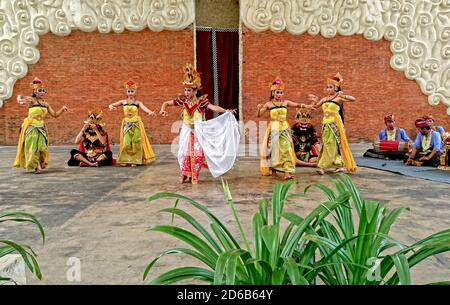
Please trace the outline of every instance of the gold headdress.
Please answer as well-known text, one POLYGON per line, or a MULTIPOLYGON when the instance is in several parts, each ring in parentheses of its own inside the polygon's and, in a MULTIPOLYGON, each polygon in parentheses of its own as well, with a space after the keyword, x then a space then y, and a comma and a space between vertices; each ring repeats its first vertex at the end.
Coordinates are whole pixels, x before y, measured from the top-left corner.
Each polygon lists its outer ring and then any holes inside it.
POLYGON ((342 75, 338 72, 334 77, 330 78, 328 78, 327 83, 332 85, 336 88, 340 87, 341 89, 343 84, 343 79, 342 75))
POLYGON ((285 90, 285 83, 277 76, 275 80, 270 84, 270 89, 271 91, 278 90, 285 90))
POLYGON ((184 68, 184 80, 182 83, 184 86, 199 90, 202 88, 200 75, 191 64, 187 64, 184 68))
POLYGON ((103 112, 101 111, 95 110, 91 110, 88 112, 88 116, 86 121, 83 122, 86 124, 94 124, 99 125, 103 127, 105 125, 102 121, 101 123, 103 112))
POLYGON ((30 87, 34 90, 40 88, 44 88, 44 86, 42 80, 41 80, 36 77, 35 77, 32 82, 31 84, 30 82, 30 87))
POLYGON ((303 108, 298 108, 296 115, 296 121, 297 119, 300 123, 305 124, 310 123, 312 117, 311 117, 310 113, 310 109, 302 107, 303 108))
POLYGON ((125 89, 129 90, 127 89, 132 89, 136 90, 138 87, 136 83, 134 81, 130 80, 124 84, 125 88, 125 89))

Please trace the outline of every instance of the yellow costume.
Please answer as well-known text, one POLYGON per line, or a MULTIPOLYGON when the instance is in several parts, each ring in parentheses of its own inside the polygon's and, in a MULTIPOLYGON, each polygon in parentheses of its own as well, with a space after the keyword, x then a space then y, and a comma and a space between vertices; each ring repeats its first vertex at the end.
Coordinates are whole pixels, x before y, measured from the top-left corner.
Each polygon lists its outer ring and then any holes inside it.
POLYGON ((150 143, 146 134, 144 125, 138 113, 139 107, 134 104, 124 105, 123 109, 125 117, 123 118, 120 131, 120 151, 118 159, 118 163, 123 164, 140 164, 138 165, 149 164, 155 160, 155 156, 150 143))
MULTIPOLYGON (((287 108, 281 105, 277 106, 273 101, 272 103, 276 106, 269 109, 270 113, 270 121, 267 127, 264 139, 262 144, 260 168, 262 175, 266 176, 270 175, 270 169, 285 173, 295 173, 296 157, 291 133, 287 119, 287 108)), ((284 84, 278 77, 271 86, 271 91, 278 90, 284 90, 284 84)))
POLYGON ((270 168, 280 172, 291 173, 295 173, 295 155, 292 138, 287 120, 286 121, 287 111, 286 107, 276 107, 271 109, 270 110, 270 114, 271 120, 268 125, 262 146, 261 161, 261 169, 262 175, 266 176, 270 175, 270 168))
MULTIPOLYGON (((322 141, 323 143, 318 159, 318 167, 322 169, 345 167, 349 173, 354 173, 357 169, 356 163, 354 159, 347 140, 342 120, 339 113, 340 107, 338 104, 330 100, 322 104, 322 108, 324 116, 323 121, 322 141)), ((329 80, 329 83, 340 87, 342 83, 342 78, 339 73, 335 78, 329 80)))
POLYGON ((46 128, 44 119, 48 111, 44 103, 42 106, 38 105, 31 106, 28 110, 28 117, 24 119, 21 128, 18 144, 18 148, 15 161, 12 167, 23 168, 29 170, 35 170, 40 163, 48 164, 48 133, 46 128))
MULTIPOLYGON (((130 164, 143 165, 151 163, 155 160, 155 155, 146 133, 145 128, 140 116, 138 115, 139 107, 137 104, 126 104, 123 106, 124 116, 121 126, 120 133, 120 148, 118 160, 118 163, 123 164, 130 164)), ((136 90, 137 86, 134 82, 130 81, 125 84, 126 89, 132 88, 136 90)))

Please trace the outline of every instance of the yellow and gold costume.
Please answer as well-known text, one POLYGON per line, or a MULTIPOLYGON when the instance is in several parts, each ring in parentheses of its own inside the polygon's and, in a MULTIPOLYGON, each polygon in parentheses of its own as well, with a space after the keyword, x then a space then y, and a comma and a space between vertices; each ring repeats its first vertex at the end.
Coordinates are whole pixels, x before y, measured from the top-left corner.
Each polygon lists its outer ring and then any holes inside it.
POLYGON ((28 116, 24 120, 21 126, 17 152, 13 167, 22 168, 29 170, 35 170, 40 163, 48 164, 48 134, 44 119, 48 112, 46 104, 34 105, 28 109, 28 116))
POLYGON ((134 104, 128 104, 123 106, 124 116, 121 126, 120 133, 120 150, 118 159, 118 163, 123 164, 133 164, 142 165, 151 163, 156 159, 151 145, 146 134, 144 125, 139 115, 138 116, 139 107, 134 104))
MULTIPOLYGON (((341 106, 334 101, 330 100, 322 104, 323 115, 322 147, 318 159, 318 167, 322 169, 345 167, 349 173, 354 173, 358 169, 349 146, 345 132, 344 127, 339 111, 341 106)), ((329 80, 329 83, 340 87, 342 84, 342 78, 338 72, 337 76, 329 80)))
MULTIPOLYGON (((130 164, 143 165, 151 163, 155 160, 155 155, 149 140, 146 134, 145 127, 139 114, 139 104, 130 103, 123 106, 124 116, 121 124, 120 135, 120 148, 119 152, 118 163, 123 164, 130 164)), ((137 85, 132 81, 128 81, 125 85, 126 89, 137 89, 137 85)))
POLYGON ((286 119, 287 113, 287 109, 284 107, 275 107, 270 110, 270 116, 271 120, 268 125, 262 146, 261 159, 261 169, 262 175, 267 176, 271 174, 269 170, 273 169, 280 172, 289 173, 295 173, 295 168, 296 160, 292 137, 288 123, 286 119))

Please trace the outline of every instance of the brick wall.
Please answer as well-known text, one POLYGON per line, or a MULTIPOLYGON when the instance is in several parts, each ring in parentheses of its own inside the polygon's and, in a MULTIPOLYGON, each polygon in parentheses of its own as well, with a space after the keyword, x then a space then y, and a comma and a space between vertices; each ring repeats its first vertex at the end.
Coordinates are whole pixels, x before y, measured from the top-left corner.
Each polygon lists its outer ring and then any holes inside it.
MULTIPOLYGON (((357 142, 361 140, 371 141, 384 126, 383 116, 393 112, 397 118, 397 125, 406 128, 412 137, 415 133, 414 120, 424 114, 432 114, 446 130, 450 130, 450 118, 446 113, 446 107, 441 104, 435 107, 428 104, 426 95, 422 94, 416 82, 406 79, 403 73, 393 70, 389 63, 392 55, 389 48, 390 42, 384 40, 376 42, 369 41, 360 36, 343 37, 339 36, 332 39, 326 39, 320 36, 313 37, 307 34, 297 36, 285 32, 276 34, 271 31, 256 33, 244 28, 243 101, 244 120, 256 120, 256 105, 267 101, 270 93, 268 86, 278 74, 287 84, 285 97, 296 102, 307 102, 308 93, 325 97, 326 78, 335 75, 337 71, 341 72, 345 81, 343 92, 357 97, 357 102, 346 104, 344 117, 348 136, 351 142, 357 142)), ((313 115, 313 123, 320 129, 321 111, 316 111, 313 115)), ((289 116, 292 122, 295 116, 295 110, 291 110, 289 116)))
MULTIPOLYGON (((28 75, 16 83, 12 99, 6 102, 0 110, 0 144, 16 144, 20 125, 27 112, 26 108, 17 104, 14 100, 18 94, 30 94, 29 84, 35 75, 44 80, 48 90, 47 101, 56 109, 65 104, 72 110, 57 119, 48 117, 47 121, 52 145, 71 143, 81 127, 88 109, 99 108, 104 110, 108 131, 113 142, 118 142, 120 121, 122 117, 121 109, 111 112, 106 108, 108 104, 124 97, 123 84, 130 77, 140 84, 138 99, 143 101, 151 110, 159 110, 162 102, 172 98, 181 91, 182 65, 193 60, 192 28, 179 32, 166 31, 157 33, 146 30, 138 33, 108 34, 74 32, 68 37, 58 37, 51 34, 40 37, 41 60, 35 65, 30 65, 28 75)), ((276 34, 271 32, 257 33, 244 29, 243 100, 244 121, 256 120, 256 104, 266 102, 269 96, 268 85, 278 74, 287 84, 286 98, 304 103, 309 92, 323 97, 327 78, 339 71, 344 75, 344 93, 354 95, 358 100, 345 106, 345 119, 350 141, 355 142, 362 140, 371 141, 382 126, 384 113, 394 113, 397 117, 397 125, 405 127, 412 136, 415 132, 413 122, 416 117, 427 113, 435 116, 440 124, 450 131, 450 121, 443 104, 433 107, 428 105, 426 96, 422 94, 416 82, 407 80, 401 72, 394 71, 389 65, 391 54, 388 41, 371 42, 359 36, 345 37, 338 36, 332 40, 308 35, 293 36, 285 32, 276 34)), ((149 117, 142 115, 152 143, 170 143, 176 136, 171 130, 172 123, 179 119, 179 109, 171 109, 169 117, 149 117)), ((316 111, 313 122, 320 130, 321 112, 316 111)), ((289 117, 292 122, 296 111, 290 111, 289 117)))
MULTIPOLYGON (((39 46, 41 58, 37 64, 29 66, 29 72, 27 76, 16 83, 12 97, 0 110, 0 144, 16 144, 20 125, 27 114, 27 108, 16 103, 16 96, 20 94, 31 95, 29 84, 35 76, 43 80, 48 91, 46 99, 55 110, 66 104, 71 110, 57 119, 48 116, 47 121, 51 144, 61 144, 72 143, 80 129, 89 109, 102 109, 105 113, 104 118, 111 140, 117 143, 119 139, 119 127, 123 113, 121 108, 112 112, 107 109, 108 104, 126 97, 122 86, 130 77, 140 85, 137 96, 150 109, 159 112, 162 102, 171 99, 184 90, 181 84, 183 75, 182 70, 184 63, 193 62, 193 32, 191 28, 180 32, 165 31, 157 33, 148 30, 118 34, 83 33, 76 31, 67 37, 58 37, 52 34, 41 36, 39 46)), ((152 143, 169 143, 177 135, 170 132, 172 123, 180 118, 180 109, 171 109, 168 117, 149 117, 140 112, 152 143)))

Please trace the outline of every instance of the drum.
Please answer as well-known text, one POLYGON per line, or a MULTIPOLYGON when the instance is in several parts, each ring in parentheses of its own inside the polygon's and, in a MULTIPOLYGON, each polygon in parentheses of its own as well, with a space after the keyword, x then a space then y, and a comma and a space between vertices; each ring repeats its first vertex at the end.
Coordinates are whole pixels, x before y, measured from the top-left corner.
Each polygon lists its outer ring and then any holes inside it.
POLYGON ((390 153, 388 152, 395 153, 407 153, 409 150, 409 143, 407 142, 380 140, 382 141, 375 141, 373 145, 374 147, 374 151, 377 152, 390 153))

